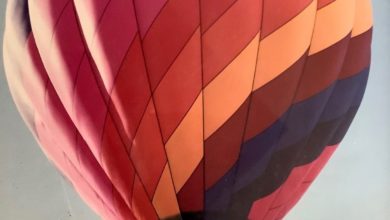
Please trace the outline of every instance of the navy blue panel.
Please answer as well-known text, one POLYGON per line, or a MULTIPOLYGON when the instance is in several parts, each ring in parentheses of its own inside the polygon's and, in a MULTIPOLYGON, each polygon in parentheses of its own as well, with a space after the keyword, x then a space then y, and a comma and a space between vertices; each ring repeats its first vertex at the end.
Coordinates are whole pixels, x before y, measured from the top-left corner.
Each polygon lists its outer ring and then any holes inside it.
POLYGON ((231 192, 233 191, 232 186, 233 188, 234 181, 233 177, 235 172, 234 172, 236 164, 221 178, 219 182, 208 190, 205 197, 205 210, 208 214, 208 212, 221 211, 226 211, 229 204, 231 192))
POLYGON ((277 143, 285 122, 286 115, 283 115, 280 119, 275 122, 271 127, 267 129, 261 134, 256 136, 247 142, 242 146, 241 151, 240 157, 238 163, 239 164, 238 169, 236 172, 236 181, 235 185, 239 188, 244 185, 250 182, 255 178, 255 174, 262 173, 269 161, 273 152, 273 148, 277 143))
POLYGON ((296 142, 303 137, 310 131, 314 128, 320 117, 323 109, 324 109, 328 99, 332 93, 334 87, 334 83, 332 85, 321 92, 310 98, 304 101, 292 105, 288 111, 288 117, 279 140, 279 144, 276 146, 276 150, 280 150, 292 143, 296 142))
POLYGON ((262 133, 249 140, 242 145, 240 157, 237 163, 229 170, 225 176, 206 192, 206 197, 205 211, 212 213, 208 219, 225 219, 238 209, 247 214, 253 201, 270 193, 278 187, 278 183, 282 184, 292 168, 299 164, 304 164, 315 159, 322 151, 325 146, 333 144, 334 140, 341 140, 348 128, 355 114, 363 94, 368 74, 368 68, 357 75, 338 81, 316 95, 304 101, 295 104, 276 122, 262 133), (289 119, 286 121, 287 113, 289 119))
POLYGON ((362 73, 355 76, 354 75, 352 80, 357 82, 352 83, 348 78, 338 81, 334 89, 334 91, 327 104, 321 116, 321 121, 328 121, 333 119, 339 115, 341 115, 346 112, 351 105, 358 106, 360 102, 360 98, 354 98, 357 97, 363 97, 365 86, 367 79, 369 68, 367 68, 361 72, 362 73))

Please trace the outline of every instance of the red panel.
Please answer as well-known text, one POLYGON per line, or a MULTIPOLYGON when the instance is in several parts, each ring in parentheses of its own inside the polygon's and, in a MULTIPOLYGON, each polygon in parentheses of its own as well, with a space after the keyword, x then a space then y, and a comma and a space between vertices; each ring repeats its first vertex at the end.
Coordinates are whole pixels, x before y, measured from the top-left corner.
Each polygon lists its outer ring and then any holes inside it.
POLYGON ((130 206, 131 202, 132 188, 132 184, 134 180, 135 171, 133 165, 130 160, 125 147, 119 136, 113 121, 110 116, 108 116, 106 122, 102 139, 101 154, 101 158, 100 159, 103 167, 110 179, 113 184, 117 189, 120 194, 123 198, 127 205, 130 206))
MULTIPOLYGON (((111 220, 121 219, 126 220, 131 219, 135 219, 134 212, 134 210, 130 208, 127 204, 124 203, 122 198, 120 194, 115 190, 112 191, 113 200, 112 204, 109 205, 114 205, 115 207, 114 211, 117 212, 116 215, 116 217, 111 220)), ((110 204, 107 204, 104 206, 108 205, 110 204)))
POLYGON ((262 8, 261 1, 255 0, 240 0, 226 13, 209 29, 203 34, 203 57, 204 85, 206 85, 227 66, 232 62, 235 58, 253 39, 260 30, 261 14, 262 8))
POLYGON ((141 44, 138 35, 133 42, 126 56, 123 61, 122 68, 119 70, 111 96, 113 106, 109 106, 115 108, 118 113, 119 118, 126 132, 128 137, 132 140, 139 125, 144 112, 150 99, 151 93, 149 88, 149 84, 143 58, 141 44))
POLYGON ((78 78, 75 85, 73 98, 74 100, 73 107, 75 116, 73 119, 74 123, 82 135, 85 140, 91 147, 92 152, 94 152, 95 156, 100 155, 100 150, 101 134, 102 134, 107 113, 107 107, 105 102, 102 97, 94 76, 91 70, 90 66, 86 57, 84 57, 80 67, 78 78))
POLYGON ((335 1, 337 0, 318 0, 317 7, 319 9, 320 9, 330 4, 335 1))
POLYGON ((273 201, 271 209, 277 207, 281 207, 285 205, 291 198, 291 196, 295 193, 297 189, 302 183, 305 179, 306 174, 308 173, 313 165, 313 163, 310 163, 305 165, 297 167, 294 168, 289 175, 288 178, 283 184, 280 188, 280 190, 274 201, 273 201))
POLYGON ((111 0, 108 4, 103 16, 99 20, 99 26, 97 27, 96 34, 92 42, 88 42, 92 56, 99 70, 100 75, 107 91, 111 91, 114 81, 122 62, 126 55, 126 53, 138 30, 134 12, 134 9, 132 1, 126 0, 111 0))
POLYGON ((199 21, 198 0, 172 0, 167 3, 143 40, 143 43, 147 66, 150 79, 153 90, 155 89, 159 82, 165 74, 169 67, 174 61, 186 43, 191 37, 199 25, 199 21))
MULTIPOLYGON (((303 179, 302 180, 300 185, 292 186, 296 189, 295 190, 291 190, 290 195, 289 201, 287 201, 284 205, 284 207, 279 214, 279 218, 283 217, 287 214, 289 210, 291 210, 300 199, 309 187, 316 177, 317 177, 332 155, 337 148, 338 145, 334 145, 332 146, 327 146, 322 153, 316 160, 311 163, 311 167, 307 171, 303 179)), ((292 189, 294 188, 289 188, 292 189)))
POLYGON ((261 33, 261 39, 263 39, 270 34, 285 24, 297 15, 307 7, 313 0, 297 0, 293 1, 279 0, 264 0, 264 12, 261 33))
POLYGON ((143 184, 150 198, 153 198, 154 193, 161 175, 164 169, 167 160, 164 146, 162 142, 157 120, 152 102, 150 102, 147 108, 139 128, 135 137, 133 141, 133 145, 131 149, 131 157, 134 162, 134 165, 139 175, 140 179, 143 184))
POLYGON ((259 200, 255 201, 252 206, 249 214, 248 219, 253 220, 260 220, 264 219, 267 214, 269 210, 271 205, 275 198, 278 194, 280 190, 280 188, 268 195, 259 200))
POLYGON ((277 217, 279 212, 282 207, 275 207, 277 208, 270 209, 267 213, 263 220, 276 220, 277 217))
POLYGON ((206 31, 209 28, 228 11, 231 7, 239 1, 237 0, 222 0, 214 1, 216 0, 209 1, 211 0, 200 0, 201 11, 202 33, 206 31))
POLYGON ((43 31, 35 35, 42 59, 48 74, 61 100, 68 112, 72 104, 72 93, 77 76, 79 73, 80 64, 85 57, 85 50, 82 37, 80 33, 74 11, 73 4, 69 3, 64 10, 55 27, 55 31, 52 36, 51 42, 46 41, 48 36, 43 36, 43 31))
POLYGON ((162 131, 162 133, 165 143, 172 134, 191 107, 197 97, 200 93, 202 83, 201 79, 202 75, 201 68, 200 32, 200 31, 198 29, 182 51, 168 71, 155 91, 154 96, 154 100, 162 131))
POLYGON ((77 131, 54 90, 50 82, 46 83, 47 76, 45 70, 41 61, 33 38, 31 36, 27 42, 28 55, 35 66, 25 65, 26 74, 23 77, 26 90, 37 96, 33 96, 32 102, 36 111, 36 127, 39 131, 39 138, 43 149, 51 159, 57 161, 65 158, 66 163, 56 163, 57 166, 64 166, 59 169, 64 169, 79 193, 83 196, 88 196, 88 200, 94 208, 96 204, 101 205, 98 211, 101 215, 113 215, 118 211, 116 218, 127 219, 131 216, 131 212, 109 180, 94 156, 85 142, 77 131), (39 118, 38 114, 44 116, 44 118, 39 118), (44 141, 50 139, 50 143, 44 141), (48 89, 46 93, 45 87, 48 89), (57 147, 61 144, 61 148, 57 147), (112 203, 115 199, 116 203, 112 203))
POLYGON ((134 186, 133 191, 134 192, 132 205, 136 219, 155 220, 159 219, 158 218, 157 214, 150 199, 145 191, 145 189, 140 181, 138 177, 136 177, 134 182, 134 186))

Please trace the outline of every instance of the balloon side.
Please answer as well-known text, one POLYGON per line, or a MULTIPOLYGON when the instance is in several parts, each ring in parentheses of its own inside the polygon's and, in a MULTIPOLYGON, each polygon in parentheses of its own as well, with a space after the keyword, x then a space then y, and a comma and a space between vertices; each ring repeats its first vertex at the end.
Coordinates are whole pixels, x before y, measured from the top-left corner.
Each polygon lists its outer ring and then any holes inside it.
POLYGON ((302 196, 327 162, 342 140, 354 118, 362 100, 369 72, 372 31, 372 16, 370 0, 307 0, 301 1, 263 0, 215 1, 199 0, 69 1, 65 0, 51 1, 8 0, 3 50, 7 81, 17 108, 46 155, 74 187, 87 204, 104 219, 211 219, 232 219, 275 220, 283 218, 302 196))

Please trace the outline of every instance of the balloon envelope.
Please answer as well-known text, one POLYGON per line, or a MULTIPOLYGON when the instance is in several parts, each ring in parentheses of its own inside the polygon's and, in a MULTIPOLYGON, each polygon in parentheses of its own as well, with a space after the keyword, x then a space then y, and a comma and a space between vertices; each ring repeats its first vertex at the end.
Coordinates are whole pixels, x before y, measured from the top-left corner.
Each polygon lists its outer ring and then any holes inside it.
POLYGON ((223 0, 219 1, 197 0, 104 0, 100 1, 36 0, 8 0, 4 41, 4 60, 7 78, 13 98, 22 116, 47 156, 70 181, 81 196, 103 219, 122 219, 243 219, 264 220, 281 219, 295 205, 326 163, 343 138, 360 105, 368 76, 372 27, 370 0, 309 0, 295 1, 273 0, 223 0))

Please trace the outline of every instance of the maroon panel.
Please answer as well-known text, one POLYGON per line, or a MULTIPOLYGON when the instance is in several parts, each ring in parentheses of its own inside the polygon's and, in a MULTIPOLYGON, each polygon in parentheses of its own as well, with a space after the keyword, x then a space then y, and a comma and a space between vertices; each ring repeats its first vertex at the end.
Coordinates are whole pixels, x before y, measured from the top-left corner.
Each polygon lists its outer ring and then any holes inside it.
POLYGON ((252 96, 252 101, 250 107, 247 126, 244 140, 248 140, 263 131, 273 123, 288 109, 292 102, 304 65, 306 58, 306 52, 302 57, 297 60, 293 65, 276 78, 254 92, 252 96))
POLYGON ((206 190, 210 187, 224 175, 233 165, 236 161, 239 155, 246 119, 248 110, 249 102, 248 98, 235 113, 211 136, 205 141, 205 180, 206 190))
POLYGON ((352 76, 357 73, 358 73, 369 65, 370 61, 371 54, 370 52, 372 36, 372 29, 371 29, 359 35, 354 37, 350 39, 348 50, 339 79, 341 79, 352 76))
POLYGON ((204 204, 204 187, 203 185, 204 181, 203 177, 205 176, 203 175, 204 169, 204 163, 202 159, 199 164, 185 184, 181 189, 177 195, 177 197, 180 209, 183 212, 198 212, 203 210, 204 204))
POLYGON ((326 49, 308 57, 303 74, 300 80, 300 84, 295 98, 294 103, 304 100, 310 97, 329 86, 331 84, 336 80, 337 80, 344 62, 346 55, 350 38, 350 34, 344 38, 326 49))

